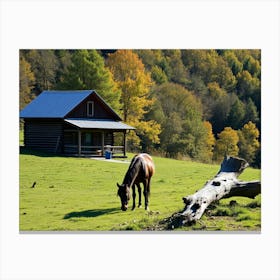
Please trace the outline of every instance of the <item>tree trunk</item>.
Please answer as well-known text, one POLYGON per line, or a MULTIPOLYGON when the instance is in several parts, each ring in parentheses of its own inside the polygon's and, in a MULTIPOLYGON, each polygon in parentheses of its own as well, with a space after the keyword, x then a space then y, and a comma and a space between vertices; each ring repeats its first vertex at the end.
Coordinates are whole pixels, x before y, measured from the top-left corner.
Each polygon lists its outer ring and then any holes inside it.
POLYGON ((169 228, 177 227, 186 224, 191 224, 200 219, 207 207, 212 203, 221 199, 235 196, 239 196, 251 198, 255 198, 255 196, 261 193, 261 181, 254 181, 246 182, 240 181, 236 178, 250 165, 243 159, 234 157, 225 157, 220 169, 216 176, 212 179, 206 182, 202 189, 201 189, 194 194, 184 197, 183 200, 185 204, 185 208, 181 212, 173 214, 169 221, 169 228))

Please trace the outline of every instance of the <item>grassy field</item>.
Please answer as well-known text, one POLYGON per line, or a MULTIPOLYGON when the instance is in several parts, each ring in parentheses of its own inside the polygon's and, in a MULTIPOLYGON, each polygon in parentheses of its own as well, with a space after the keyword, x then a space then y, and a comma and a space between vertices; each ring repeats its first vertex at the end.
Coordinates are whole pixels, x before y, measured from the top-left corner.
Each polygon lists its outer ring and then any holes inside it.
MULTIPOLYGON (((50 156, 40 154, 22 153, 20 157, 20 231, 98 231, 131 230, 140 231, 155 227, 160 221, 178 211, 183 209, 182 197, 193 193, 204 185, 205 181, 213 177, 218 171, 220 165, 210 165, 187 161, 183 161, 154 157, 156 168, 156 173, 152 179, 151 188, 150 209, 149 213, 142 208, 133 211, 129 210, 125 212, 120 210, 120 201, 117 195, 117 182, 121 183, 129 164, 106 161, 100 161, 87 158, 78 158, 50 156), (35 188, 30 187, 36 182, 35 188)), ((259 231, 261 227, 261 197, 259 194, 254 200, 245 198, 234 198, 221 200, 215 208, 208 211, 196 225, 175 229, 180 231, 197 230, 211 231, 215 230, 232 231, 259 231), (231 200, 235 200, 238 204, 232 207, 228 206, 231 200)), ((239 178, 243 180, 255 180, 260 179, 260 170, 247 168, 239 178)))

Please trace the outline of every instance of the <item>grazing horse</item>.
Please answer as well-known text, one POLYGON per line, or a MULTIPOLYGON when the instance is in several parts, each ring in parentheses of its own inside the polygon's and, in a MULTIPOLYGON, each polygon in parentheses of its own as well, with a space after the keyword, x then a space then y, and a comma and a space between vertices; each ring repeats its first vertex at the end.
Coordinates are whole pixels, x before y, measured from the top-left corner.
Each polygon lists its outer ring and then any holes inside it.
POLYGON ((143 183, 144 187, 143 193, 145 198, 145 210, 149 210, 148 205, 149 203, 150 185, 151 178, 155 172, 155 167, 152 158, 147 154, 144 153, 134 156, 126 173, 122 184, 120 186, 117 182, 118 190, 118 195, 121 200, 121 210, 126 211, 128 207, 128 202, 130 198, 130 188, 132 188, 132 192, 133 202, 132 210, 136 209, 135 208, 135 200, 136 196, 135 189, 135 184, 138 188, 139 200, 138 207, 141 207, 141 188, 140 183, 143 183))

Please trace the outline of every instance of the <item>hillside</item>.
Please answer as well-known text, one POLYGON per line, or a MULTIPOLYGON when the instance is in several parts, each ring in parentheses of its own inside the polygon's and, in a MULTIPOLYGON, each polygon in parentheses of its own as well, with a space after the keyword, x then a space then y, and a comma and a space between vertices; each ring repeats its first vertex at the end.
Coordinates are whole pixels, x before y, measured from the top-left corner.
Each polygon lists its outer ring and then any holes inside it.
MULTIPOLYGON (((24 153, 20 155, 20 231, 97 231, 130 230, 141 231, 149 229, 156 229, 159 222, 183 208, 182 197, 193 192, 202 187, 204 183, 218 171, 219 166, 194 162, 154 157, 156 172, 151 184, 150 213, 145 212, 144 208, 124 212, 120 211, 120 203, 117 193, 116 182, 121 183, 124 175, 128 167, 128 163, 109 162, 83 158, 70 158, 24 153), (34 181, 36 185, 32 188, 34 181)), ((196 225, 179 229, 184 231, 195 230, 210 230, 239 231, 248 230, 259 231, 261 227, 261 196, 259 195, 253 200, 245 198, 236 198, 221 200, 219 204, 209 210, 196 225), (234 199, 238 203, 234 206, 229 206, 230 201, 234 199)), ((249 168, 239 178, 243 180, 256 180, 260 178, 260 170, 249 168)))
POLYGON ((226 50, 218 49, 177 49, 89 50, 20 50, 20 111, 44 90, 70 90, 93 89, 120 115, 124 122, 136 128, 136 133, 131 133, 126 140, 129 151, 137 151, 156 152, 171 158, 187 157, 204 162, 220 162, 225 153, 245 158, 251 164, 256 167, 261 167, 261 113, 261 49, 230 49, 226 50))

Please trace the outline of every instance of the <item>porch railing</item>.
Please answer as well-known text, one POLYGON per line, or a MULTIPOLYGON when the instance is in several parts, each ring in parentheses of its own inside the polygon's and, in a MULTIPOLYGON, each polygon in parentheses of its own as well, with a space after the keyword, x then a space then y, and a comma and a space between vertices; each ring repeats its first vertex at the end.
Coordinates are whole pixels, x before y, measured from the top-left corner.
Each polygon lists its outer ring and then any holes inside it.
MULTIPOLYGON (((99 156, 101 156, 105 155, 105 151, 109 151, 112 152, 113 156, 115 154, 121 154, 125 155, 125 151, 124 146, 119 146, 107 145, 103 147, 101 146, 83 146, 82 144, 81 149, 81 154, 91 154, 99 156)), ((73 154, 78 154, 79 152, 79 146, 77 145, 65 144, 64 147, 64 152, 66 153, 73 154)))

